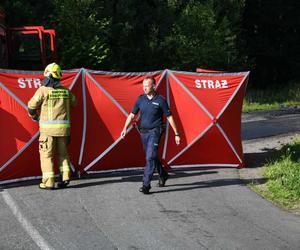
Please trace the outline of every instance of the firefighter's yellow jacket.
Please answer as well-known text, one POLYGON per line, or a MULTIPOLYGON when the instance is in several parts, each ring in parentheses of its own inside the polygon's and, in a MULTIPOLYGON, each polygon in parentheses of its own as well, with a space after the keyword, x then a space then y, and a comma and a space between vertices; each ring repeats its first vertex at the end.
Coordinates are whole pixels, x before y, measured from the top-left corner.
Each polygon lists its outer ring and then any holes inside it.
POLYGON ((33 97, 29 100, 28 104, 28 108, 36 110, 39 115, 39 119, 40 133, 45 135, 52 136, 70 136, 70 107, 74 107, 76 103, 76 99, 70 90, 62 86, 54 88, 51 87, 41 86, 35 93, 33 97))

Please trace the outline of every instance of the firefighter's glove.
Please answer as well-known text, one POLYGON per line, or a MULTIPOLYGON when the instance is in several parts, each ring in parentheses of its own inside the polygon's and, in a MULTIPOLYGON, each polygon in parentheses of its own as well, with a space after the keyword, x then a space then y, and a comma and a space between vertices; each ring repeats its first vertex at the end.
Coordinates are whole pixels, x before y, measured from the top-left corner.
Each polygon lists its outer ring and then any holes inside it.
POLYGON ((32 117, 32 120, 36 122, 40 121, 39 120, 39 116, 37 115, 36 115, 32 117))
POLYGON ((33 119, 32 120, 36 122, 37 121, 39 121, 39 116, 36 110, 37 109, 32 109, 28 108, 28 112, 29 116, 33 119))

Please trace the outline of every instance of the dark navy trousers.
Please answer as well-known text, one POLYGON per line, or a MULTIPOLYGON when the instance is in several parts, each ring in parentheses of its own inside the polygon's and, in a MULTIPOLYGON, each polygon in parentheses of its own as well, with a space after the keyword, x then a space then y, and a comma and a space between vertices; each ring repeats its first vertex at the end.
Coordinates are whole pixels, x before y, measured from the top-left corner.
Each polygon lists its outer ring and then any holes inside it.
POLYGON ((164 178, 167 176, 167 172, 163 168, 158 156, 158 149, 159 143, 162 133, 162 132, 161 128, 155 128, 148 132, 141 133, 141 138, 146 156, 146 163, 144 171, 143 182, 143 186, 148 187, 150 186, 151 180, 155 170, 156 168, 159 175, 159 178, 164 178))

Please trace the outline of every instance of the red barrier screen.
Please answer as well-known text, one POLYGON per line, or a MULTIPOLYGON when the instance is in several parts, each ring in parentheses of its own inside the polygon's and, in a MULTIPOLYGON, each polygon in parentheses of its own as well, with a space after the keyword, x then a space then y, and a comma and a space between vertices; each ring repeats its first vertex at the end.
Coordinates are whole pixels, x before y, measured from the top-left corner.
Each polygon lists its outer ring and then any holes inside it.
MULTIPOLYGON (((167 99, 182 137, 182 142, 180 146, 175 145, 174 134, 168 123, 161 144, 161 159, 172 168, 195 167, 242 167, 244 162, 241 140, 241 112, 243 100, 248 79, 249 72, 228 73, 218 72, 209 72, 197 73, 167 70, 161 71, 137 73, 107 72, 82 69, 63 72, 62 84, 72 90, 78 100, 78 104, 72 112, 72 120, 70 153, 73 172, 82 174, 127 169, 142 168, 145 162, 143 149, 137 129, 131 125, 124 140, 119 137, 127 116, 130 112, 137 97, 143 93, 141 82, 146 75, 153 75, 157 82, 157 91, 167 99)), ((33 122, 27 115, 27 103, 41 83, 42 79, 42 72, 0 70, 0 77, 0 183, 4 183, 41 177, 38 148, 38 123, 33 122)))

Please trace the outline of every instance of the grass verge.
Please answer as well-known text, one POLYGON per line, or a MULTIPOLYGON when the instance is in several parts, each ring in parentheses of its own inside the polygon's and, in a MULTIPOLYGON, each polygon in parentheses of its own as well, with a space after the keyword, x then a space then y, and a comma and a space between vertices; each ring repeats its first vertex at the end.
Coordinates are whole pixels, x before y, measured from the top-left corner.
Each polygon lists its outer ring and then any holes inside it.
POLYGON ((249 112, 259 110, 267 110, 284 108, 295 107, 300 107, 300 83, 291 83, 291 84, 284 86, 281 88, 261 90, 253 89, 248 89, 246 93, 245 99, 243 105, 243 112, 249 112))
POLYGON ((267 181, 264 185, 251 184, 250 187, 264 197, 269 200, 282 207, 290 209, 299 208, 300 206, 300 135, 293 140, 293 141, 286 145, 282 147, 270 161, 263 168, 263 174, 267 181))

